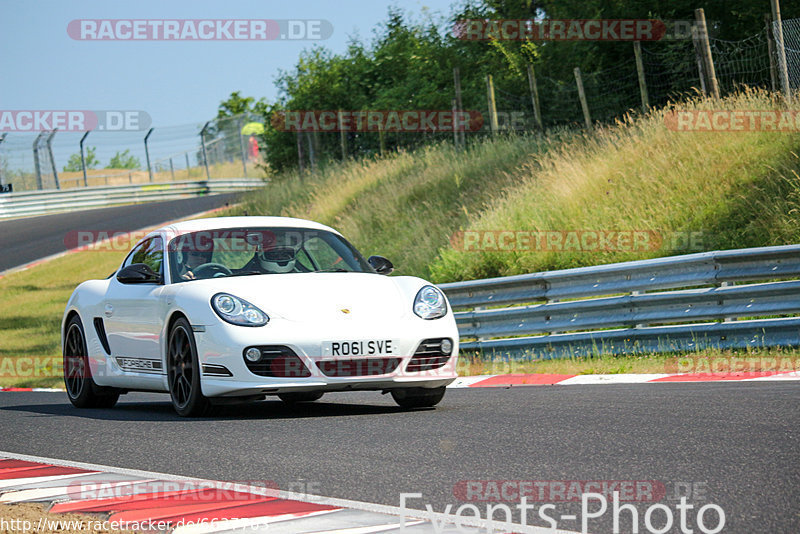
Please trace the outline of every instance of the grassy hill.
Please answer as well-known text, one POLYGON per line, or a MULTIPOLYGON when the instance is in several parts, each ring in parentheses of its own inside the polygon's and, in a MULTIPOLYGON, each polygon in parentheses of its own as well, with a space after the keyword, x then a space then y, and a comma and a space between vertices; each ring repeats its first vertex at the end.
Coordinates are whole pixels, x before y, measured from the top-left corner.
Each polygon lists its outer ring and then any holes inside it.
MULTIPOLYGON (((238 213, 296 216, 316 220, 337 228, 364 253, 389 256, 403 274, 415 274, 440 282, 567 268, 706 250, 800 243, 800 132, 686 132, 667 129, 664 109, 645 116, 630 117, 590 134, 561 132, 544 136, 526 135, 476 141, 462 152, 443 144, 375 159, 332 164, 301 181, 296 174, 279 176, 265 189, 247 196, 238 213), (646 237, 648 246, 575 247, 582 234, 588 232, 614 238, 621 233, 646 237), (502 232, 541 237, 545 246, 529 245, 527 250, 499 250, 482 239, 496 237, 502 232), (460 232, 481 236, 476 250, 464 250, 460 232)), ((782 106, 764 92, 748 91, 719 101, 699 99, 679 105, 680 109, 764 110, 782 106)))
MULTIPOLYGON (((467 150, 460 152, 445 144, 376 159, 332 164, 300 182, 298 175, 281 175, 262 190, 248 194, 233 213, 293 215, 317 220, 339 229, 365 254, 384 254, 395 262, 401 274, 419 275, 440 282, 571 267, 689 252, 679 236, 692 236, 691 250, 800 243, 800 134, 794 132, 684 133, 665 128, 664 109, 645 117, 633 118, 591 134, 562 132, 543 136, 515 136, 474 142, 467 150), (565 237, 555 250, 465 251, 459 247, 459 231, 497 235, 501 231, 531 235, 566 236, 583 232, 638 232, 659 245, 639 250, 580 250, 565 237)), ((60 361, 59 326, 64 304, 76 285, 87 278, 104 277, 120 263, 124 250, 99 250, 67 255, 29 270, 0 277, 0 329, 4 335, 0 350, 0 386, 52 386, 62 381, 50 364, 60 361)), ((459 366, 462 374, 528 371, 565 373, 588 372, 662 372, 675 355, 520 363, 525 369, 500 367, 509 364, 463 358, 459 366)), ((765 93, 750 92, 718 102, 698 101, 686 104, 689 108, 755 110, 776 107, 765 93)), ((776 349, 766 356, 797 356, 797 351, 776 349)), ((705 351, 703 356, 716 357, 716 351, 705 351)))

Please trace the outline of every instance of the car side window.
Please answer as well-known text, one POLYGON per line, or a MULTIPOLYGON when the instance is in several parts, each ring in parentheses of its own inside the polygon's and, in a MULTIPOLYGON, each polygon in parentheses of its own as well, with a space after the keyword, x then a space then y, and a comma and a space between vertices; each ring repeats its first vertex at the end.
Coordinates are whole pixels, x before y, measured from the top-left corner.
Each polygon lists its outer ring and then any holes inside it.
POLYGON ((163 247, 161 237, 154 237, 142 242, 136 246, 125 261, 122 267, 137 263, 143 263, 149 266, 155 272, 163 276, 162 267, 163 269, 163 247))

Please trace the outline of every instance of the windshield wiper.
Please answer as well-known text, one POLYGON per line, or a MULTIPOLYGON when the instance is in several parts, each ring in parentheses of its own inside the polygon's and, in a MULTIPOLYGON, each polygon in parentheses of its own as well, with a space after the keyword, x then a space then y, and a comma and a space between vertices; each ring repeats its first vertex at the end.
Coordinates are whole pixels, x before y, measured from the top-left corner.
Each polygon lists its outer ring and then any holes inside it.
POLYGON ((354 271, 349 271, 345 269, 341 268, 333 268, 329 269, 326 269, 311 271, 316 273, 329 272, 352 272, 354 271))
POLYGON ((246 276, 253 275, 268 274, 270 273, 265 273, 261 271, 260 271, 250 270, 252 271, 247 271, 235 273, 227 276, 246 276))

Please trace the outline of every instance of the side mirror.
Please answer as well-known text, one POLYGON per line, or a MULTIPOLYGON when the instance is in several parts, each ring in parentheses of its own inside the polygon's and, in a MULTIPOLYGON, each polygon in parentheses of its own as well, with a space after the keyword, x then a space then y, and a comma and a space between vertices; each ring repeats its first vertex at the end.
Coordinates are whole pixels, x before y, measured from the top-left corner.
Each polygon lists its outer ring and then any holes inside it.
POLYGON ((379 274, 386 275, 390 274, 394 269, 394 267, 391 261, 384 257, 376 255, 368 257, 368 262, 373 269, 379 274))
POLYGON ((116 277, 119 282, 124 284, 161 283, 161 276, 152 270, 148 265, 141 263, 135 263, 123 268, 117 273, 116 277))

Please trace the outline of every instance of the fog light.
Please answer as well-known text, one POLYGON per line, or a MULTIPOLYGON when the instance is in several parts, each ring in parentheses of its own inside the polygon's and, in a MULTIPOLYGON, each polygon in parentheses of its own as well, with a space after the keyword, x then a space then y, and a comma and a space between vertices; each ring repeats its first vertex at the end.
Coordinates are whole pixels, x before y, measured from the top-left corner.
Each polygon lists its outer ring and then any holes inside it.
POLYGON ((443 339, 441 342, 440 346, 441 350, 444 354, 450 354, 452 350, 453 346, 452 341, 449 339, 443 339))
POLYGON ((261 351, 256 348, 249 348, 245 353, 245 357, 252 362, 258 362, 261 358, 261 351))

